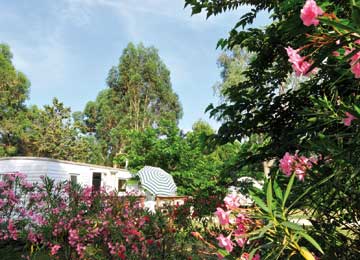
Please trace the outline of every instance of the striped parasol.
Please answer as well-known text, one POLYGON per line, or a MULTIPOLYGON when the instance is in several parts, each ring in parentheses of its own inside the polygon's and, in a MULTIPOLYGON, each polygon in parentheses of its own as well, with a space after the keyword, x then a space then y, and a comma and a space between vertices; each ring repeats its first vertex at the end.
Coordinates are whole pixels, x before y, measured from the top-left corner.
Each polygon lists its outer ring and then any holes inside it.
POLYGON ((143 187, 147 189, 150 192, 155 195, 167 196, 171 196, 176 195, 176 190, 177 188, 172 176, 160 168, 157 167, 145 166, 137 173, 140 178, 141 183, 143 187))

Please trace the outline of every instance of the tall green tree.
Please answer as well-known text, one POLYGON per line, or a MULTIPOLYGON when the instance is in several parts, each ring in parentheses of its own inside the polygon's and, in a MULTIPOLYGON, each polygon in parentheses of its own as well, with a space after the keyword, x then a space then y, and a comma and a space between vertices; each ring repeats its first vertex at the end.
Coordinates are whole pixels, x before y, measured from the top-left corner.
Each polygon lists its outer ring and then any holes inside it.
POLYGON ((19 150, 19 138, 15 133, 19 123, 19 114, 25 111, 25 102, 28 97, 30 82, 22 72, 17 71, 12 62, 13 55, 12 54, 9 46, 5 44, 0 44, 0 156, 9 155, 15 155, 19 150))
POLYGON ((217 62, 218 66, 221 70, 220 74, 222 81, 215 84, 214 88, 219 97, 223 100, 226 100, 226 93, 230 87, 233 87, 244 81, 245 81, 246 77, 245 77, 244 73, 247 69, 252 58, 254 58, 254 54, 250 53, 246 49, 242 49, 239 45, 235 45, 231 50, 223 51, 219 56, 217 62))
POLYGON ((100 92, 95 102, 90 102, 87 104, 83 114, 83 119, 86 132, 94 134, 102 145, 102 152, 107 164, 111 164, 115 155, 122 152, 129 139, 127 132, 133 130, 143 130, 151 126, 155 126, 159 124, 160 120, 168 120, 177 123, 182 115, 182 109, 177 95, 173 92, 170 79, 170 73, 160 58, 157 50, 153 47, 146 47, 141 44, 135 45, 130 43, 124 50, 117 66, 112 67, 109 72, 107 79, 108 88, 100 92))

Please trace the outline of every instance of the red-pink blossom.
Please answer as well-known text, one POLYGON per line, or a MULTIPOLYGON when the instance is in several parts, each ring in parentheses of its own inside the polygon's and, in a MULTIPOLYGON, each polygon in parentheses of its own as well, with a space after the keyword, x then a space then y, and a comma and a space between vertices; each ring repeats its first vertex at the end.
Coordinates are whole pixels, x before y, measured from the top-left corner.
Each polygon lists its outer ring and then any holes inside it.
POLYGON ((319 19, 318 21, 317 17, 323 15, 323 10, 318 6, 314 0, 307 0, 305 4, 301 10, 301 12, 300 16, 305 26, 309 26, 313 24, 315 26, 317 26, 319 23, 319 19))
POLYGON ((346 118, 343 119, 344 125, 346 126, 350 126, 352 121, 357 119, 359 119, 350 113, 349 112, 345 112, 346 118))
POLYGON ((309 70, 312 64, 312 60, 311 62, 307 62, 306 59, 306 57, 302 57, 298 54, 299 50, 295 50, 291 47, 290 46, 284 49, 288 52, 287 53, 289 58, 289 61, 292 65, 292 67, 295 72, 296 76, 300 76, 302 75, 306 76, 310 74, 315 72, 315 70, 312 70, 310 73, 309 70))
POLYGON ((252 259, 249 259, 249 255, 250 256, 248 253, 244 253, 242 254, 240 259, 243 260, 260 260, 260 255, 258 253, 253 256, 252 259))
POLYGON ((293 170, 294 156, 290 155, 287 151, 280 161, 280 168, 283 173, 288 176, 290 176, 291 175, 293 170))
POLYGON ((221 225, 226 225, 230 223, 230 219, 229 218, 231 211, 227 211, 225 212, 222 208, 218 207, 216 212, 215 213, 215 214, 218 218, 221 225))
POLYGON ((56 255, 58 251, 61 247, 60 245, 55 245, 51 247, 51 255, 56 255))
POLYGON ((297 154, 293 155, 291 155, 287 152, 280 161, 279 169, 287 176, 289 176, 294 173, 295 173, 297 178, 301 181, 304 181, 305 176, 307 171, 313 167, 314 166, 312 165, 317 163, 317 158, 313 157, 308 158, 304 156, 298 156, 297 154))
POLYGON ((28 234, 27 238, 30 242, 35 244, 36 243, 38 242, 38 238, 36 234, 35 234, 30 230, 28 234))
MULTIPOLYGON (((350 64, 352 73, 355 75, 355 78, 360 78, 360 66, 359 62, 360 56, 360 52, 358 52, 350 58, 350 64)), ((352 52, 355 49, 351 49, 352 52)))
POLYGON ((238 247, 242 247, 246 244, 247 240, 246 238, 242 237, 235 237, 235 239, 236 243, 240 246, 238 247))
POLYGON ((228 237, 224 237, 221 233, 216 239, 218 240, 218 245, 221 247, 225 248, 226 251, 231 252, 233 249, 233 243, 228 235, 228 237))
POLYGON ((75 246, 77 243, 79 239, 79 235, 78 230, 74 229, 70 229, 69 231, 69 235, 68 240, 69 238, 69 243, 71 246, 75 246))
POLYGON ((0 187, 1 189, 6 187, 7 185, 7 183, 3 181, 0 181, 0 187))
POLYGON ((8 228, 7 226, 10 235, 9 237, 14 240, 17 240, 18 235, 18 231, 17 231, 15 226, 12 220, 10 219, 8 223, 8 228))
POLYGON ((358 62, 357 62, 352 65, 351 66, 351 72, 354 74, 355 78, 360 78, 360 63, 358 62))
POLYGON ((227 195, 224 199, 225 205, 228 209, 231 209, 239 207, 240 205, 239 199, 240 199, 238 195, 236 194, 231 194, 227 195))

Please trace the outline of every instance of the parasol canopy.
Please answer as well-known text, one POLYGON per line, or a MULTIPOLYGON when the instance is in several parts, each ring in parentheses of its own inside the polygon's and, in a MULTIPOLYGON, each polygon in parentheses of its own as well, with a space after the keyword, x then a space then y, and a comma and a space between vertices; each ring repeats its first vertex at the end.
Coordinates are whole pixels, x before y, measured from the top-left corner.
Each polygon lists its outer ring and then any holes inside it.
POLYGON ((141 183, 143 187, 153 194, 155 195, 166 196, 172 196, 176 195, 176 190, 177 188, 172 176, 165 171, 160 168, 157 167, 145 166, 137 173, 140 178, 141 183))

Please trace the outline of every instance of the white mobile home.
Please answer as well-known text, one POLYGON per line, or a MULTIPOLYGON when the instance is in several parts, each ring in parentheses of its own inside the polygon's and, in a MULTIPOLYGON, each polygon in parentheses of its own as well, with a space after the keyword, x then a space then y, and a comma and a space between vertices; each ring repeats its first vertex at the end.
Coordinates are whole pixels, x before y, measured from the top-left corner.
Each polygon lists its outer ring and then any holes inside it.
POLYGON ((126 181, 132 177, 130 173, 125 169, 121 169, 103 166, 61 160, 37 157, 6 157, 4 158, 0 158, 0 175, 12 172, 18 172, 26 174, 28 182, 41 182, 40 176, 46 176, 55 180, 56 181, 64 181, 66 180, 78 183, 83 186, 94 186, 94 188, 105 187, 110 190, 116 189, 119 191, 125 191, 126 181))

